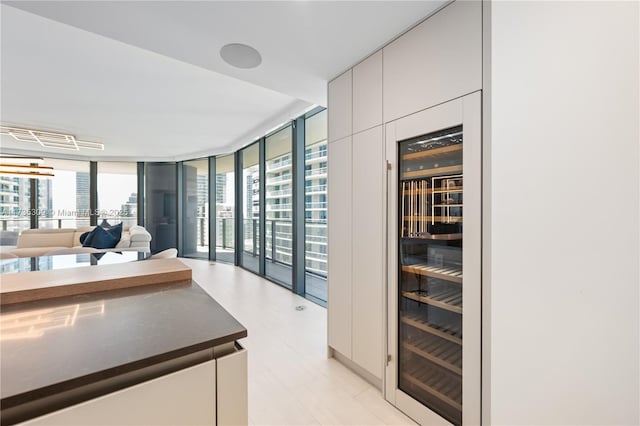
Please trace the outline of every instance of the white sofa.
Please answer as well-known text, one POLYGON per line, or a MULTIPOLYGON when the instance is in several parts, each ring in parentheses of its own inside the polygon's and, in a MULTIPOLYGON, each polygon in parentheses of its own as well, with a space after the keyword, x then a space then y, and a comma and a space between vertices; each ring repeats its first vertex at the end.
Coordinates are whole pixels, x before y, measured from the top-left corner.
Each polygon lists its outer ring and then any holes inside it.
MULTIPOLYGON (((16 247, 5 246, 1 248, 2 253, 19 257, 33 257, 42 256, 70 248, 77 248, 79 253, 87 250, 83 250, 80 241, 81 235, 94 229, 93 225, 88 227, 53 229, 30 229, 22 231, 18 238, 16 247)), ((135 225, 130 227, 123 228, 121 239, 115 248, 95 251, 121 251, 125 250, 150 251, 150 242, 152 238, 148 231, 144 227, 135 225)))

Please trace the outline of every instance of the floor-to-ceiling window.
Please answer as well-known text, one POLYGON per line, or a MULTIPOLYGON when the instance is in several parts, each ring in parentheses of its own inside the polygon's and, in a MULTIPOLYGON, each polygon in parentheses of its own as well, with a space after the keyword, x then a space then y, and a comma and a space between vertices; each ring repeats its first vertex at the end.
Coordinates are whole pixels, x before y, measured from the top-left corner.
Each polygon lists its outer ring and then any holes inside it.
POLYGON ((182 191, 183 203, 183 226, 182 255, 186 257, 209 258, 209 162, 208 158, 195 160, 187 161, 183 162, 183 187, 182 191))
POLYGON ((259 232, 260 202, 260 185, 259 142, 241 150, 242 172, 242 198, 240 207, 241 211, 242 225, 242 241, 241 245, 242 251, 241 262, 242 266, 255 272, 259 272, 260 268, 260 236, 259 232))
POLYGON ((235 259, 235 155, 217 156, 215 162, 215 215, 216 239, 215 250, 216 260, 220 261, 233 263, 235 259))
POLYGON ((44 229, 61 228, 74 228, 90 225, 90 163, 86 161, 65 160, 46 158, 43 163, 54 168, 54 177, 49 179, 38 179, 38 228, 44 229))
POLYGON ((151 247, 152 252, 158 252, 170 248, 177 248, 177 172, 175 163, 145 163, 145 227, 152 234, 151 247))
POLYGON ((323 110, 305 120, 305 213, 305 268, 306 294, 323 301, 327 301, 327 286, 326 282, 327 272, 327 111, 323 110))
POLYGON ((234 153, 176 163, 170 162, 124 163, 45 159, 45 164, 54 168, 54 178, 32 180, 27 178, 5 177, 0 178, 0 208, 2 215, 2 231, 0 244, 6 244, 5 236, 37 224, 41 228, 78 227, 106 220, 111 224, 123 222, 125 226, 131 226, 140 220, 152 235, 151 250, 155 252, 176 246, 182 256, 214 259, 239 264, 321 304, 327 300, 327 112, 319 108, 293 120, 279 130, 234 153), (37 210, 37 220, 32 216, 19 214, 37 210), (37 197, 30 193, 37 188, 37 197))
POLYGON ((137 224, 137 164, 130 162, 99 162, 97 165, 97 188, 98 224, 102 224, 105 220, 111 225, 122 223, 126 227, 137 224))
POLYGON ((152 248, 154 252, 170 247, 178 247, 182 256, 214 259, 220 261, 239 264, 321 304, 327 301, 327 112, 319 108, 293 120, 278 130, 234 153, 182 162, 179 168, 175 163, 145 163, 144 185, 145 225, 153 237, 152 248))
POLYGON ((288 126, 283 129, 267 137, 265 143, 265 204, 266 208, 265 223, 265 274, 269 277, 290 288, 292 284, 292 221, 293 215, 292 192, 292 127, 288 126))

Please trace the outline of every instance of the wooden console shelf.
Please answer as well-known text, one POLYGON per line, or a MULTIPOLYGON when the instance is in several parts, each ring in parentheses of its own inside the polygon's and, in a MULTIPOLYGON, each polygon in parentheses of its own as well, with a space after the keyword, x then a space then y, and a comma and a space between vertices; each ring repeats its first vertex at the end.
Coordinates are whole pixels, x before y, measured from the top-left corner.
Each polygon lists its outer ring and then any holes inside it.
POLYGON ((178 259, 152 259, 120 264, 112 264, 92 266, 88 268, 74 268, 42 271, 24 272, 3 275, 0 284, 0 304, 4 305, 46 299, 132 287, 188 281, 192 279, 192 270, 178 259))

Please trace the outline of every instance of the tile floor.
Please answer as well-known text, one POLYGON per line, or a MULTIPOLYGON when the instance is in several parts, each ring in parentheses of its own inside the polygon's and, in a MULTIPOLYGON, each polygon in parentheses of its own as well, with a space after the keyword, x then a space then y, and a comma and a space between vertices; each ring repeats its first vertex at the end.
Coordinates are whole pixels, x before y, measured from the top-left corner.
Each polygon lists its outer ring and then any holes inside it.
POLYGON ((220 263, 210 263, 204 260, 181 259, 193 268, 193 278, 248 329, 248 337, 240 342, 249 350, 249 424, 259 425, 415 425, 412 421, 385 401, 379 391, 333 359, 326 359, 326 309, 321 307, 243 269, 220 263), (304 310, 296 310, 296 306, 304 306, 304 310))

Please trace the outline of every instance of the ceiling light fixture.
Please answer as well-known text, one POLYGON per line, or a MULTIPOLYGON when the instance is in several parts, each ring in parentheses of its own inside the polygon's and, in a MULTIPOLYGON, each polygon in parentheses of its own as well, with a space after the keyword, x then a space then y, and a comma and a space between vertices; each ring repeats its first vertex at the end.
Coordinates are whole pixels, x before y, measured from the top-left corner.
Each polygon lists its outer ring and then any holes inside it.
POLYGON ((99 150, 104 150, 104 144, 97 142, 83 141, 76 139, 74 135, 32 129, 4 126, 0 126, 0 134, 6 134, 21 142, 26 142, 39 143, 42 147, 49 148, 53 148, 78 151, 81 148, 99 150))
POLYGON ((225 62, 234 67, 245 69, 256 68, 261 64, 262 60, 260 53, 254 48, 245 44, 237 43, 231 43, 222 47, 220 51, 220 55, 225 62))
POLYGON ((44 160, 39 157, 28 157, 8 155, 2 155, 0 158, 0 175, 15 177, 42 178, 50 178, 54 177, 53 171, 53 167, 38 165, 44 160))

